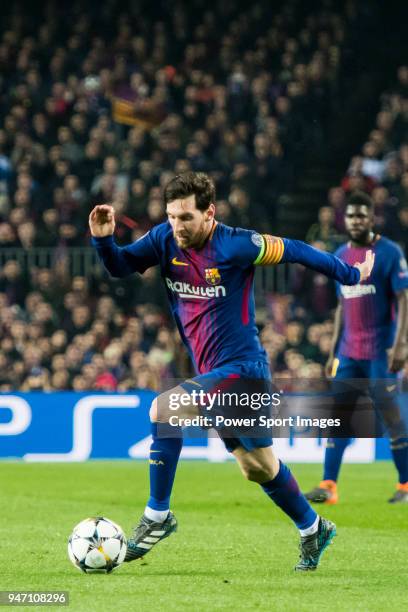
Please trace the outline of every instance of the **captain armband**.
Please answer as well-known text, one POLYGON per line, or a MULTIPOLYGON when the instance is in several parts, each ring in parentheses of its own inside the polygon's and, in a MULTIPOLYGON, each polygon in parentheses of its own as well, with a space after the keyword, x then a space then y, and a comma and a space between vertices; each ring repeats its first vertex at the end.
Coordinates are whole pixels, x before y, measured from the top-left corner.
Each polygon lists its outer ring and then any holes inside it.
POLYGON ((261 234, 262 242, 261 249, 258 256, 254 262, 253 261, 254 265, 271 265, 280 263, 283 257, 284 251, 284 242, 281 238, 266 234, 261 234))

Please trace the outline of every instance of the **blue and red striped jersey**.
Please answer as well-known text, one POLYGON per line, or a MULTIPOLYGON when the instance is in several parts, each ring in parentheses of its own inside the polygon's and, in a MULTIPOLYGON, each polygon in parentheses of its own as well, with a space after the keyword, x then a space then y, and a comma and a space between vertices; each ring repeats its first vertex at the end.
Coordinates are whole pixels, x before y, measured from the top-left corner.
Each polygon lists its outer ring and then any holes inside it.
POLYGON ((336 255, 343 261, 350 265, 363 260, 368 249, 373 250, 376 256, 373 270, 370 278, 360 284, 351 287, 336 283, 337 293, 343 308, 343 326, 338 349, 339 354, 352 358, 365 360, 376 359, 392 346, 396 330, 396 294, 408 287, 408 272, 406 260, 399 246, 386 238, 377 235, 372 245, 364 247, 355 247, 348 243, 342 246, 336 251, 336 255))
POLYGON ((358 282, 360 275, 357 269, 349 266, 330 254, 321 252, 300 241, 279 238, 268 235, 261 235, 254 231, 231 227, 215 222, 209 238, 201 249, 181 249, 175 241, 170 223, 166 222, 156 226, 136 242, 124 247, 117 246, 112 236, 92 239, 105 266, 112 275, 122 277, 137 271, 142 273, 151 266, 159 265, 166 288, 172 312, 181 336, 193 361, 196 371, 201 374, 228 363, 252 360, 267 362, 267 355, 260 343, 255 322, 255 308, 253 287, 255 266, 287 262, 303 263, 346 284, 358 282))

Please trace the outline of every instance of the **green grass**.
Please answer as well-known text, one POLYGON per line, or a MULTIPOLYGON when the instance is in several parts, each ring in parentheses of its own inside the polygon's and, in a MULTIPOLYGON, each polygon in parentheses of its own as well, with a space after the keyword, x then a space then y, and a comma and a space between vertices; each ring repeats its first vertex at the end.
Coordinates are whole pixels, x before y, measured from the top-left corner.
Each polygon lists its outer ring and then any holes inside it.
MULTIPOLYGON (((325 609, 350 611, 392 610, 406 607, 406 585, 408 526, 408 505, 389 506, 385 501, 393 489, 395 477, 391 464, 345 465, 342 472, 341 503, 334 507, 323 507, 324 515, 338 523, 338 535, 323 557, 318 572, 298 575, 292 571, 298 556, 298 535, 291 523, 268 499, 256 485, 244 481, 234 464, 210 464, 199 462, 181 462, 172 504, 179 520, 179 532, 163 542, 142 561, 124 565, 111 575, 86 575, 77 571, 67 559, 66 544, 72 526, 87 516, 102 514, 118 522, 127 531, 140 515, 145 503, 148 484, 146 466, 142 463, 120 462, 94 462, 85 464, 43 465, 16 463, 0 463, 0 590, 69 590, 71 611, 100 612, 189 610, 195 612, 218 610, 308 610, 325 609)), ((320 476, 320 465, 294 465, 293 470, 304 490, 317 483, 320 476)))

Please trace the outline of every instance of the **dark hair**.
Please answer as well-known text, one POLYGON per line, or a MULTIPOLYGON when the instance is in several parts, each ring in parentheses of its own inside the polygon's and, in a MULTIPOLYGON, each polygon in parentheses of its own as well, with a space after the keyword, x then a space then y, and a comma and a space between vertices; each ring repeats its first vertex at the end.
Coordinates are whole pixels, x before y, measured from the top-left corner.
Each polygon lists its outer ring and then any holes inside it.
POLYGON ((353 191, 347 201, 347 205, 367 206, 370 210, 373 206, 373 202, 370 196, 366 193, 362 191, 353 191))
POLYGON ((206 210, 211 203, 215 202, 216 195, 214 182, 206 173, 186 172, 176 176, 167 183, 164 190, 164 201, 165 205, 170 202, 177 199, 185 198, 195 194, 196 208, 202 211, 206 210))

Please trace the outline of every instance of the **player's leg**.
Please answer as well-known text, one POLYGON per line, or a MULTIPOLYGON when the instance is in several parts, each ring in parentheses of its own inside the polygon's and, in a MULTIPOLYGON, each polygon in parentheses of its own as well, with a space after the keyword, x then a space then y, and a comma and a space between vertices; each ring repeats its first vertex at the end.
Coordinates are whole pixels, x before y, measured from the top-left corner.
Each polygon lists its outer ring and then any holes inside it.
POLYGON ((344 453, 345 450, 351 441, 351 438, 328 438, 326 444, 324 462, 323 477, 319 485, 304 494, 308 500, 315 503, 336 504, 338 501, 337 483, 344 453))
MULTIPOLYGON (((351 437, 346 437, 337 438, 329 437, 326 444, 323 468, 323 477, 321 483, 306 493, 305 496, 309 501, 316 503, 336 504, 338 501, 337 483, 345 449, 351 443, 351 437)), ((342 357, 337 359, 334 366, 333 375, 335 381, 332 386, 335 396, 335 400, 338 405, 350 406, 350 411, 352 411, 355 400, 350 394, 345 391, 343 386, 346 380, 354 379, 362 376, 362 372, 357 369, 355 361, 342 357)))
POLYGON ((389 405, 382 412, 382 416, 390 438, 390 448, 394 464, 396 468, 398 476, 398 480, 394 494, 387 500, 391 503, 400 502, 408 502, 408 434, 406 424, 402 417, 400 408, 394 398, 390 398, 389 405))
POLYGON ((239 445, 233 452, 243 474, 247 479, 260 484, 265 493, 291 518, 300 530, 317 530, 318 516, 300 491, 296 481, 289 468, 275 457, 271 446, 264 448, 255 448, 249 451, 239 445))
POLYGON ((370 379, 372 395, 376 409, 382 418, 390 439, 390 447, 392 456, 398 475, 398 482, 396 486, 396 490, 388 501, 391 503, 404 502, 408 502, 408 434, 407 427, 402 415, 397 396, 398 390, 398 382, 397 375, 388 371, 387 357, 383 356, 382 358, 372 362, 370 379))
POLYGON ((158 396, 153 402, 150 412, 150 417, 152 429, 152 442, 150 450, 149 468, 150 480, 150 496, 146 506, 144 514, 135 528, 133 534, 128 540, 128 547, 125 561, 131 561, 145 555, 158 542, 167 537, 177 529, 177 522, 174 515, 170 510, 170 498, 182 445, 182 428, 176 424, 183 418, 192 418, 199 414, 200 407, 199 400, 193 394, 212 389, 215 381, 222 379, 224 371, 218 370, 213 371, 190 379, 158 396))
POLYGON ((183 441, 180 427, 169 425, 170 409, 170 394, 173 393, 173 398, 186 393, 183 387, 179 386, 167 392, 162 394, 153 401, 150 413, 152 437, 149 462, 150 490, 150 495, 143 515, 128 541, 128 546, 125 561, 131 561, 142 557, 158 542, 167 537, 177 529, 177 522, 173 514, 170 510, 170 498, 183 441))
MULTIPOLYGON (((323 552, 336 533, 335 524, 319 517, 301 492, 296 480, 288 467, 277 459, 271 446, 266 447, 250 448, 260 442, 255 439, 241 438, 238 442, 245 443, 248 447, 238 446, 232 450, 244 476, 249 480, 258 483, 271 500, 283 510, 292 520, 299 530, 301 537, 300 549, 301 553, 299 561, 295 569, 299 571, 308 571, 316 569, 323 552)), ((227 446, 231 447, 232 441, 223 440, 227 446)))

